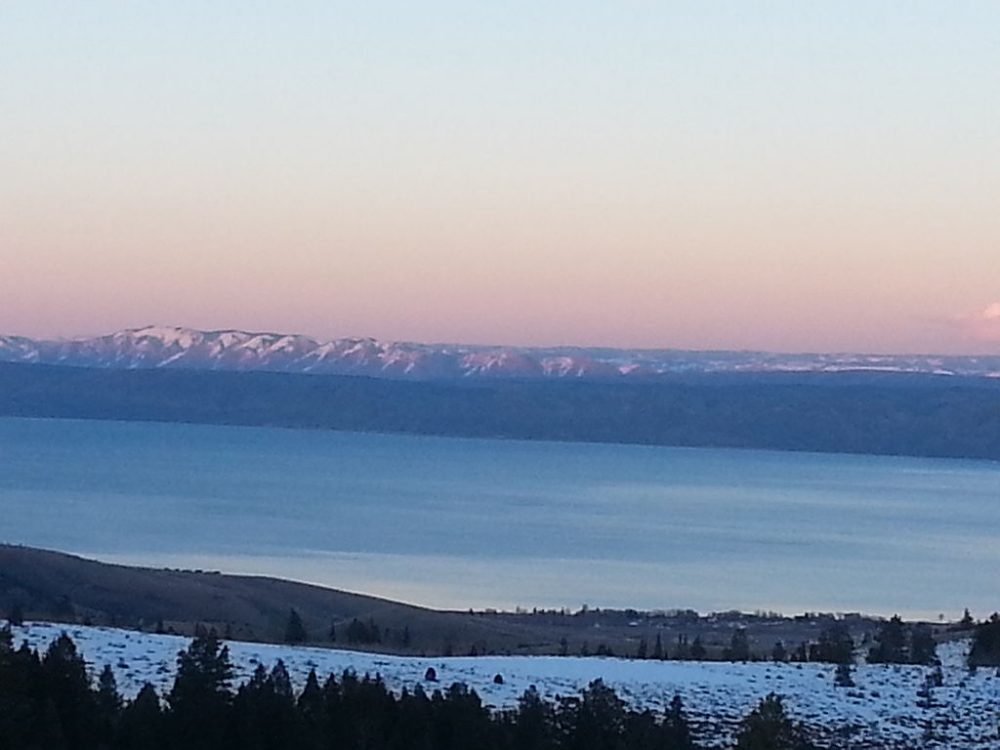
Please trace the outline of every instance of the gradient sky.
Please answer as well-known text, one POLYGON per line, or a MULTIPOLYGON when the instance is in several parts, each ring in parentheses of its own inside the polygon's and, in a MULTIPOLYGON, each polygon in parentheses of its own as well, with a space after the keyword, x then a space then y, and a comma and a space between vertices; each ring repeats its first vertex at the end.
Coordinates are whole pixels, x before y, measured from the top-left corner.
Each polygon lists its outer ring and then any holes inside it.
POLYGON ((1000 352, 1000 2, 803 2, 242 2, 0 0, 0 332, 50 337, 89 334, 152 323, 304 332, 324 338, 353 335, 424 341, 901 352, 1000 352))

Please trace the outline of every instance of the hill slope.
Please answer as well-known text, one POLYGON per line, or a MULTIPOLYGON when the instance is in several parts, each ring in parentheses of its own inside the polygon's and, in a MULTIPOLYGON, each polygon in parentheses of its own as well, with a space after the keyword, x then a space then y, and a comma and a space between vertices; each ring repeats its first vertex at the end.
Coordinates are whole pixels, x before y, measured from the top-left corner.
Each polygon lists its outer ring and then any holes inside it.
POLYGON ((411 381, 376 378, 275 373, 153 369, 122 370, 0 363, 0 416, 166 421, 236 425, 260 425, 437 435, 835 452, 1000 459, 1000 380, 888 374, 710 374, 665 377, 654 382, 628 382, 517 380, 411 381))
POLYGON ((151 629, 160 624, 179 633, 191 634, 197 624, 206 624, 240 639, 282 641, 291 608, 299 612, 312 642, 328 643, 331 624, 336 623, 341 643, 345 641, 350 620, 374 621, 384 633, 379 649, 389 651, 403 648, 403 631, 409 629, 410 650, 440 652, 450 646, 465 653, 475 644, 489 643, 495 649, 514 650, 529 637, 530 630, 518 625, 488 621, 463 613, 436 611, 373 597, 272 578, 112 565, 57 552, 0 544, 0 611, 9 612, 16 604, 32 617, 77 620, 151 629))

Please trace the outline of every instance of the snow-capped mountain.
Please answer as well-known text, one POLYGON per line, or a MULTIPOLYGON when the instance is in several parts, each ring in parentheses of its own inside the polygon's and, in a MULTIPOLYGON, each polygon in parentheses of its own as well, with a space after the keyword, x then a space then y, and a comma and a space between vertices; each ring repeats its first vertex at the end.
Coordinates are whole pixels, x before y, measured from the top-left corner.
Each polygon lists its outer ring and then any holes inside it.
POLYGON ((538 378, 639 379, 674 373, 746 372, 887 372, 1000 377, 1000 356, 928 356, 832 354, 778 354, 762 352, 704 352, 677 350, 634 350, 574 347, 542 348, 442 345, 381 341, 369 338, 346 338, 323 342, 305 336, 232 330, 202 331, 187 328, 148 326, 97 337, 66 340, 37 340, 16 336, 0 336, 0 361, 127 369, 175 368, 359 375, 416 379, 469 378, 538 378))

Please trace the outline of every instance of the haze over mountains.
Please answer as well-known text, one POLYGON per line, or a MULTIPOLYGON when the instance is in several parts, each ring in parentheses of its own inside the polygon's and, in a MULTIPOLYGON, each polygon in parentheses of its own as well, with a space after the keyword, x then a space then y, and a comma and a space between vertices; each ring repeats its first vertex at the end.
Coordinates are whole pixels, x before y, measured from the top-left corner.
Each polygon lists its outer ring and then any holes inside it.
POLYGON ((540 348, 389 342, 368 338, 344 338, 323 342, 301 335, 230 330, 203 331, 186 328, 149 326, 96 337, 64 340, 40 340, 17 336, 0 336, 0 361, 120 369, 151 369, 166 368, 281 372, 305 374, 356 375, 423 380, 466 378, 551 378, 637 380, 678 373, 774 372, 896 372, 1000 378, 1000 356, 871 355, 855 354, 782 354, 758 352, 659 350, 570 347, 540 348))

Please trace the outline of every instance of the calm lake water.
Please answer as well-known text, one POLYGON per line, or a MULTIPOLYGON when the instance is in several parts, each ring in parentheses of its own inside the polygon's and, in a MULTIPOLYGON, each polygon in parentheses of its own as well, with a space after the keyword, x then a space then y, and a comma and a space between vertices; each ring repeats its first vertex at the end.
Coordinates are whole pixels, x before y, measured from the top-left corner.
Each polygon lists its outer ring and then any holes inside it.
POLYGON ((277 575, 439 607, 598 606, 665 608, 857 611, 957 617, 967 605, 979 616, 1000 608, 1000 464, 973 461, 397 436, 280 429, 60 420, 0 419, 0 540, 79 553, 110 561, 277 575))

